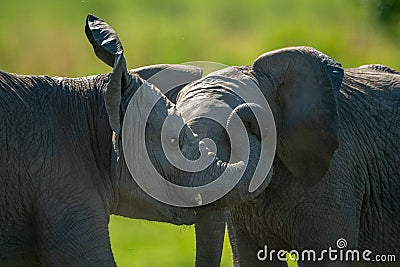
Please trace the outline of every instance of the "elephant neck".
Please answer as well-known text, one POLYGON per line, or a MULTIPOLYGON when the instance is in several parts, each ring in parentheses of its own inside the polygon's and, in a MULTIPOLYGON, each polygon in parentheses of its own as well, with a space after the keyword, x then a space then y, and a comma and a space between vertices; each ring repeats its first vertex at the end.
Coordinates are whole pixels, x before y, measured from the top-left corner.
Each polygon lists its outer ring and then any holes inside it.
POLYGON ((61 102, 64 106, 57 107, 63 112, 67 111, 68 115, 64 124, 68 127, 71 132, 72 137, 78 145, 76 153, 80 158, 84 157, 87 161, 85 164, 86 168, 90 168, 92 183, 96 188, 99 194, 103 199, 105 207, 110 212, 114 205, 115 199, 118 195, 117 190, 118 179, 116 177, 115 164, 113 164, 112 132, 108 120, 104 99, 104 91, 107 81, 107 74, 101 74, 99 75, 72 79, 64 78, 59 80, 59 87, 62 92, 59 98, 65 98, 61 102))

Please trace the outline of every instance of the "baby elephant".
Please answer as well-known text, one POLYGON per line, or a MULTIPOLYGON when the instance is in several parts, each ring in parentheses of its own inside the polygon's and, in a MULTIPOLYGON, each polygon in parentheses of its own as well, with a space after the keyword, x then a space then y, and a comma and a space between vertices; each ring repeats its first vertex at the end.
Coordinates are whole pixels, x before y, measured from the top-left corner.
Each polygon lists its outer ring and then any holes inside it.
MULTIPOLYGON (((189 158, 202 158, 200 142, 189 128, 185 125, 174 104, 157 88, 145 80, 162 71, 164 79, 171 80, 179 79, 181 86, 201 77, 201 70, 195 67, 176 65, 157 65, 128 71, 126 65, 121 42, 112 28, 101 19, 88 15, 86 23, 85 32, 97 56, 104 62, 113 68, 112 73, 73 79, 43 76, 26 76, 0 72, 0 176, 0 266, 115 266, 108 234, 108 224, 111 213, 128 217, 182 224, 196 224, 197 242, 203 244, 211 251, 218 251, 222 244, 221 233, 216 241, 208 236, 208 228, 223 233, 225 226, 224 204, 220 209, 215 206, 204 209, 200 206, 206 193, 201 192, 183 205, 167 205, 146 194, 133 178, 148 181, 153 173, 158 172, 168 181, 176 182, 183 186, 190 187, 203 177, 215 178, 225 171, 235 173, 239 165, 221 161, 214 156, 209 158, 208 168, 198 173, 181 171, 168 162, 163 152, 175 159, 181 157, 180 149, 189 158), (151 166, 140 165, 134 178, 125 159, 127 155, 139 160, 145 156, 144 150, 154 165, 155 172, 150 172, 151 166), (124 128, 127 132, 139 133, 141 129, 146 136, 145 149, 138 151, 133 149, 141 144, 140 135, 130 135, 133 139, 132 149, 124 151, 122 137, 124 128), (174 118, 174 122, 183 125, 178 136, 167 131, 162 136, 166 146, 161 145, 161 129, 166 118, 174 118), (144 116, 143 109, 148 108, 152 102, 154 106, 148 117, 144 116), (126 114, 130 106, 136 107, 136 114, 126 114), (124 115, 130 115, 129 125, 124 125, 124 115), (193 202, 200 205, 189 205, 193 202)), ((196 254, 197 266, 209 266, 219 264, 206 252, 196 254)), ((229 193, 218 203, 230 202, 230 198, 235 198, 234 194, 229 193)), ((160 192, 176 198, 175 192, 163 192, 162 187, 160 192)), ((169 96, 175 98, 173 90, 169 96)))
MULTIPOLYGON (((400 254, 400 72, 381 65, 369 65, 356 68, 345 69, 333 59, 310 47, 292 47, 263 54, 248 67, 232 67, 213 73, 188 85, 179 92, 177 99, 177 106, 188 125, 201 138, 212 138, 218 146, 218 157, 224 160, 231 156, 230 143, 227 133, 232 127, 234 115, 238 115, 247 130, 248 144, 238 137, 243 152, 249 148, 249 169, 255 169, 263 151, 262 141, 271 137, 272 129, 259 129, 266 117, 257 118, 256 114, 268 114, 267 110, 262 111, 262 102, 266 100, 273 115, 276 127, 277 141, 275 157, 270 172, 270 184, 255 200, 230 207, 228 229, 233 252, 234 266, 285 266, 285 251, 295 250, 300 266, 378 266, 377 261, 381 259, 382 266, 399 266, 400 254), (209 119, 211 112, 223 114, 224 107, 227 121, 226 129, 209 119)), ((268 156, 271 151, 265 151, 268 156)))
MULTIPOLYGON (((106 24, 93 16, 87 16, 86 32, 100 58, 114 68, 113 73, 74 79, 42 76, 25 76, 0 72, 0 145, 2 149, 0 156, 0 266, 30 266, 34 265, 57 266, 115 266, 111 251, 108 230, 109 217, 112 213, 130 217, 169 222, 177 224, 192 224, 196 218, 192 210, 173 208, 156 201, 142 191, 129 174, 116 148, 119 146, 118 134, 120 130, 120 112, 123 100, 127 100, 124 94, 131 96, 141 86, 147 87, 140 92, 144 102, 160 92, 140 77, 146 78, 163 69, 169 68, 170 72, 184 76, 190 81, 201 77, 201 71, 193 67, 162 65, 127 71, 122 52, 116 58, 113 54, 113 46, 119 44, 116 36, 106 24), (108 36, 108 48, 97 44, 95 37, 101 44, 100 28, 108 36)), ((173 110, 175 106, 164 97, 156 108, 158 118, 148 122, 150 128, 158 119, 163 120, 169 109, 173 110)), ((136 127, 145 127, 145 122, 138 119, 136 127)), ((187 137, 195 140, 188 130, 187 137)), ((136 101, 139 106, 144 104, 136 101)))

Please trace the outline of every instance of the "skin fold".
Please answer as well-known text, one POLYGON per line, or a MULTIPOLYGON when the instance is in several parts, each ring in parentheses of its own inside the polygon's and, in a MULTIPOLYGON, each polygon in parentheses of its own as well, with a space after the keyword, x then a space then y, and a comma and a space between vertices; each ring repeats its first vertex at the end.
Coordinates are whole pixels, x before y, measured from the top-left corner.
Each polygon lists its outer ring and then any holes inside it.
MULTIPOLYGON (((191 129, 201 138, 212 138, 218 146, 217 156, 223 160, 229 158, 231 145, 224 127, 204 118, 212 110, 222 112, 223 107, 234 109, 245 102, 237 96, 246 95, 247 87, 234 86, 233 80, 243 83, 254 82, 269 104, 275 119, 278 141, 274 162, 270 174, 272 178, 266 189, 254 200, 228 206, 228 228, 233 254, 234 266, 286 266, 286 262, 278 261, 275 255, 273 261, 259 261, 256 254, 267 245, 269 251, 282 249, 287 251, 313 249, 318 253, 330 247, 337 249, 336 241, 343 237, 347 242, 346 249, 357 249, 362 252, 367 249, 372 251, 371 258, 378 254, 395 255, 398 261, 400 256, 400 170, 400 73, 382 65, 368 65, 350 69, 343 69, 340 64, 315 49, 307 47, 293 47, 270 52, 259 57, 250 67, 232 67, 213 73, 184 87, 177 96, 177 108, 191 129)), ((249 170, 254 169, 261 151, 259 131, 255 117, 241 116, 243 122, 247 127, 250 151, 249 170)), ((378 266, 376 262, 329 261, 327 257, 320 262, 300 261, 298 266, 378 266)), ((380 262, 380 266, 398 266, 398 262, 380 262)))

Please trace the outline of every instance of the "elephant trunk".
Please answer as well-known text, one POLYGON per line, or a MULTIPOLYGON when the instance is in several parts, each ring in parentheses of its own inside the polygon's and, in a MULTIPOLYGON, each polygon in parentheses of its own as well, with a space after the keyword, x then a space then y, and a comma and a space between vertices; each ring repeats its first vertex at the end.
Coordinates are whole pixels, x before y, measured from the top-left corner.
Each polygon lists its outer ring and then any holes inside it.
MULTIPOLYGON (((259 195, 268 185, 271 180, 273 171, 272 166, 275 153, 276 143, 276 137, 275 126, 271 112, 267 112, 264 108, 257 104, 253 103, 245 103, 235 108, 227 119, 226 128, 227 132, 230 133, 231 149, 231 160, 237 162, 241 162, 241 164, 227 164, 227 168, 244 168, 240 171, 241 176, 239 181, 235 187, 221 200, 222 205, 232 205, 232 203, 238 203, 250 201, 259 195)), ((236 171, 230 171, 232 174, 236 171)))
POLYGON ((216 267, 220 266, 226 223, 226 210, 222 209, 204 210, 201 209, 197 211, 195 227, 196 237, 196 267, 216 267))
POLYGON ((233 111, 227 122, 227 129, 233 132, 231 141, 237 148, 232 153, 231 160, 236 163, 229 163, 216 160, 217 161, 214 165, 214 178, 224 176, 232 179, 226 179, 220 184, 216 183, 214 190, 219 191, 218 185, 221 187, 227 186, 224 182, 230 183, 234 180, 238 181, 229 192, 215 202, 205 207, 201 207, 197 209, 196 221, 195 225, 196 233, 196 267, 220 266, 227 215, 227 207, 231 206, 237 203, 245 202, 255 198, 260 192, 264 190, 271 180, 272 172, 269 168, 272 161, 268 163, 268 159, 273 158, 271 154, 264 154, 260 145, 253 144, 260 144, 263 136, 262 131, 248 122, 254 119, 253 112, 264 115, 264 110, 258 106, 252 105, 242 105, 233 111), (246 132, 239 133, 235 130, 243 120, 248 127, 246 132), (253 146, 243 141, 248 138, 257 138, 257 142, 252 141, 253 146), (247 148, 248 155, 243 152, 243 147, 247 148), (257 169, 262 171, 257 173, 257 169), (262 166, 258 166, 260 162, 262 166))
MULTIPOLYGON (((225 196, 216 201, 205 206, 196 207, 195 231, 196 235, 196 267, 219 267, 220 265, 223 247, 225 232, 227 217, 227 210, 226 206, 236 197, 228 194, 228 198, 225 196)), ((238 176, 242 172, 241 168, 243 168, 242 164, 236 163, 231 164, 215 159, 212 165, 212 171, 213 175, 205 176, 204 174, 200 177, 203 182, 205 178, 213 180, 217 177, 224 175, 231 176, 238 176)), ((221 183, 217 183, 209 189, 214 193, 220 193, 227 184, 221 183)), ((204 200, 207 201, 206 194, 199 193, 204 196, 204 200)), ((195 178, 199 178, 198 173, 195 178)))
MULTIPOLYGON (((250 155, 251 159, 245 161, 241 160, 237 162, 233 163, 222 162, 221 160, 216 160, 216 163, 212 165, 214 169, 212 172, 213 174, 214 181, 207 184, 208 187, 204 189, 204 192, 200 191, 199 195, 203 198, 203 204, 209 204, 215 208, 222 208, 229 207, 233 205, 249 201, 255 198, 266 188, 270 181, 272 176, 272 170, 266 173, 260 178, 256 170, 260 154, 260 150, 257 151, 252 151, 250 155), (261 180, 256 190, 250 190, 252 182, 254 183, 255 178, 261 180), (216 200, 212 202, 208 200, 212 198, 216 200)), ((201 177, 200 181, 204 182, 207 178, 201 177)), ((259 168, 265 168, 265 166, 260 166, 259 168)), ((196 177, 201 176, 201 174, 197 174, 196 177)))
MULTIPOLYGON (((260 192, 258 191, 250 193, 248 189, 252 176, 252 171, 247 171, 246 166, 243 162, 229 163, 216 160, 217 162, 213 166, 215 167, 213 174, 218 176, 233 177, 240 179, 237 185, 228 193, 216 201, 206 206, 196 208, 196 219, 195 223, 196 241, 196 267, 216 267, 220 266, 224 240, 225 230, 227 218, 227 207, 234 205, 235 203, 239 203, 251 200, 260 192)), ((216 183, 213 189, 216 192, 221 192, 220 189, 227 186, 224 182, 220 183, 216 183)), ((232 182, 228 179, 223 181, 232 182)))
MULTIPOLYGON (((276 142, 276 133, 272 113, 259 105, 254 103, 246 103, 236 107, 227 117, 222 118, 226 124, 224 129, 221 125, 221 122, 217 124, 207 118, 197 117, 189 121, 189 126, 192 130, 200 135, 201 142, 206 142, 213 141, 212 146, 219 145, 218 149, 212 149, 214 153, 201 153, 201 158, 206 158, 206 155, 214 155, 218 152, 218 157, 224 158, 223 162, 216 157, 206 170, 194 173, 187 181, 189 186, 198 185, 199 181, 207 186, 199 187, 198 194, 200 200, 202 200, 202 205, 211 204, 215 207, 225 207, 252 200, 268 186, 272 176, 272 172, 271 168, 275 152, 276 142), (230 145, 224 141, 228 138, 230 145)), ((209 143, 204 146, 210 147, 209 143)))

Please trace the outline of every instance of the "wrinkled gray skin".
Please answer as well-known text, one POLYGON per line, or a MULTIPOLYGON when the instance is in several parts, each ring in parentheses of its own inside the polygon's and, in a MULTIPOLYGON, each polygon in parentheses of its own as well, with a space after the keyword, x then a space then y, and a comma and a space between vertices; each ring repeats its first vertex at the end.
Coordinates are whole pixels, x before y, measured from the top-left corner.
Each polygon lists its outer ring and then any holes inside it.
MULTIPOLYGON (((158 65, 127 71, 121 43, 113 30, 103 21, 89 14, 85 30, 97 56, 113 68, 113 73, 73 79, 43 76, 25 76, 0 72, 0 145, 3 149, 0 158, 0 266, 115 266, 110 246, 108 227, 110 213, 128 217, 180 224, 196 224, 196 228, 214 228, 223 233, 225 222, 223 207, 189 209, 169 206, 155 200, 141 190, 131 177, 124 159, 121 142, 121 122, 130 99, 142 84, 146 84, 146 89, 140 91, 142 103, 132 103, 140 106, 152 101, 152 97, 162 96, 147 121, 138 114, 134 127, 146 127, 149 141, 147 147, 149 156, 160 172, 166 179, 188 186, 195 185, 203 176, 212 177, 231 167, 229 163, 217 163, 217 159, 203 172, 196 174, 183 173, 169 165, 162 156, 159 136, 163 122, 168 114, 174 114, 182 120, 172 102, 144 80, 161 70, 169 69, 172 78, 179 76, 191 82, 201 76, 201 71, 196 67, 171 65, 158 65)), ((186 125, 181 132, 181 138, 187 142, 179 144, 189 158, 197 158, 199 153, 199 141, 186 125)), ((196 254, 200 260, 196 266, 211 266, 215 264, 207 261, 208 255, 196 254)), ((221 246, 220 234, 217 240, 209 239, 210 246, 221 246)), ((228 194, 225 199, 236 198, 233 194, 228 194)), ((168 95, 174 99, 174 90, 168 95)))
MULTIPOLYGON (((232 79, 246 83, 253 81, 261 91, 271 107, 277 127, 278 143, 272 170, 272 180, 266 189, 254 200, 229 207, 228 229, 233 252, 234 266, 287 266, 284 262, 276 261, 277 250, 297 249, 300 253, 304 249, 337 249, 336 242, 339 238, 345 238, 348 243, 347 249, 371 250, 374 254, 396 254, 397 263, 382 263, 382 266, 398 266, 400 255, 400 73, 387 67, 379 65, 370 65, 344 70, 340 64, 315 49, 306 47, 295 47, 270 52, 260 56, 250 67, 232 67, 213 73, 183 88, 177 97, 177 106, 185 120, 200 138, 209 137, 218 144, 218 155, 223 161, 229 157, 229 140, 222 128, 205 119, 193 118, 203 116, 213 110, 220 110, 224 105, 234 108, 243 103, 235 94, 244 95, 246 87, 233 87, 232 79), (274 261, 259 262, 256 253, 268 245, 268 251, 275 250, 274 261)), ((257 160, 260 149, 259 127, 247 108, 238 108, 237 112, 247 126, 251 150, 250 163, 257 160)), ((299 262, 299 266, 355 266, 355 262, 299 262)), ((369 264, 360 261, 357 266, 376 266, 376 262, 369 264)))

